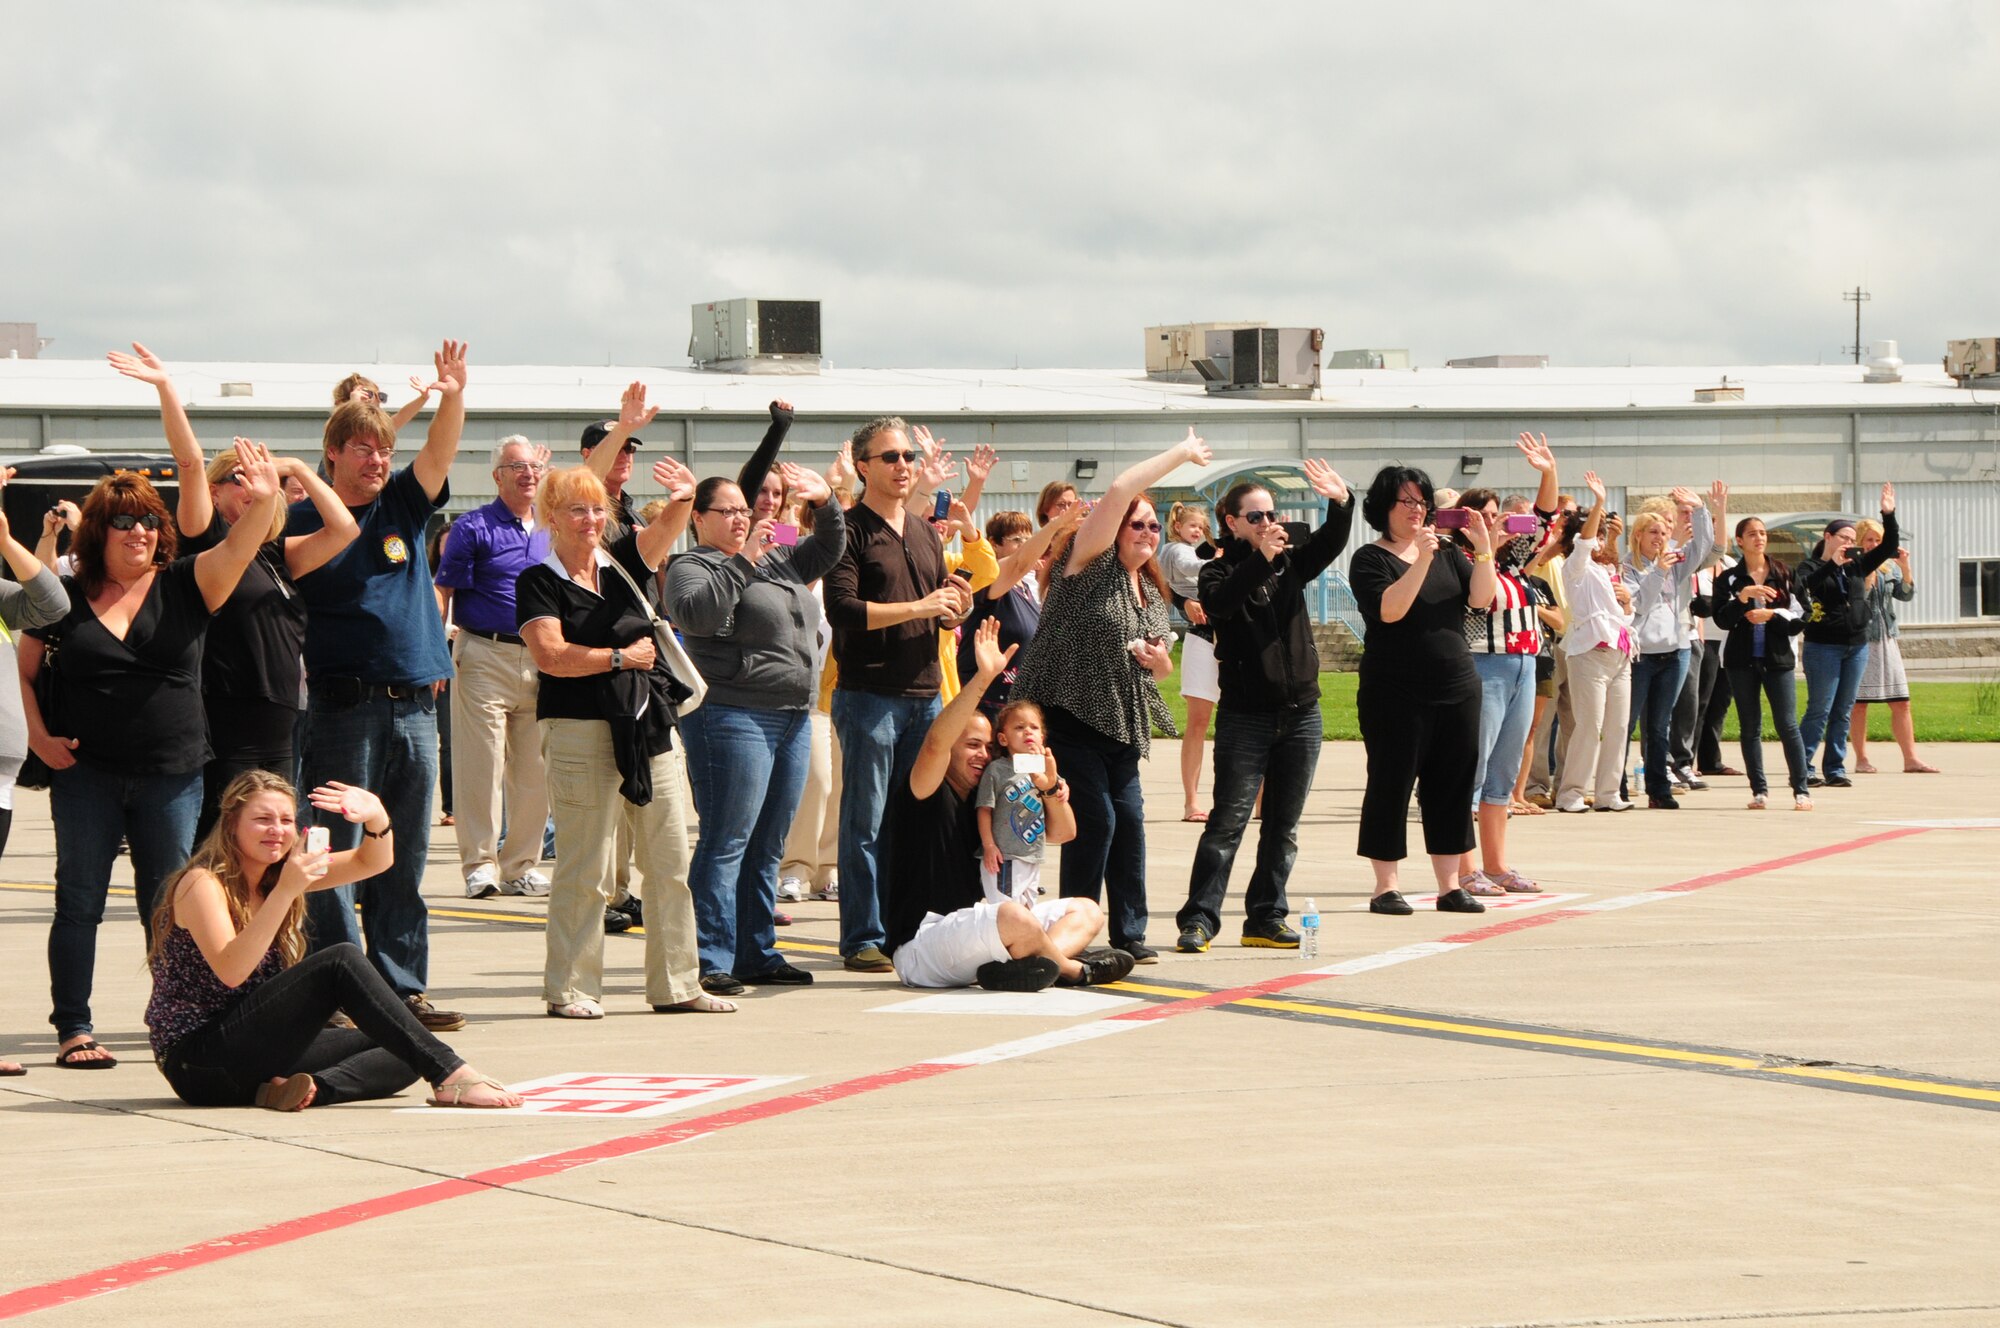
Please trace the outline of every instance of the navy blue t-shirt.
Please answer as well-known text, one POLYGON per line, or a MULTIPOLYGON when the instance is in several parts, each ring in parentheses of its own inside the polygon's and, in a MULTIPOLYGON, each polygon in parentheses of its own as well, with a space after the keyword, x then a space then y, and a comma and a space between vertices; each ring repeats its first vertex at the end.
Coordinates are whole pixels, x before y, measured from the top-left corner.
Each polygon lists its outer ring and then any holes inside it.
MULTIPOLYGON (((429 516, 448 501, 448 484, 432 499, 409 467, 395 471, 374 503, 350 509, 360 526, 357 538, 328 563, 296 582, 308 612, 304 654, 309 679, 342 677, 376 683, 420 686, 451 676, 452 666, 434 592, 423 535, 429 516)), ((321 529, 324 523, 309 500, 290 507, 286 535, 305 536, 321 529)))

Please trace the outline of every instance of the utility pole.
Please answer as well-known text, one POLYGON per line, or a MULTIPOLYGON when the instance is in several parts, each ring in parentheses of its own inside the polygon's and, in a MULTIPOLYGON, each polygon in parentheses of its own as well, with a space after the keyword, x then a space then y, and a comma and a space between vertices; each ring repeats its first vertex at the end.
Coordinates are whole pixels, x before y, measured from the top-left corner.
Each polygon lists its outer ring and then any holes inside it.
POLYGON ((1855 307, 1854 322, 1855 328, 1853 345, 1842 349, 1851 351, 1854 364, 1860 364, 1863 347, 1861 340, 1861 304, 1872 299, 1872 295, 1858 285, 1852 292, 1843 292, 1842 297, 1844 301, 1853 303, 1855 307))

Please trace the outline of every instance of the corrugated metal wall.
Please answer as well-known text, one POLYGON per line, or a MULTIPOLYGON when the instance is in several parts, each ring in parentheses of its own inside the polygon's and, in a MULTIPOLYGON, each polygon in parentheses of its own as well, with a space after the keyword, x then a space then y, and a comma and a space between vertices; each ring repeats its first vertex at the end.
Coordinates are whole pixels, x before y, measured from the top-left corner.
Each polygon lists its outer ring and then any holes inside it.
POLYGON ((1914 624, 1948 623, 1959 620, 1958 569, 1961 558, 2000 558, 2000 481, 1952 483, 1930 482, 1896 485, 1898 519, 1905 529, 1904 544, 1910 548, 1917 581, 1917 597, 1899 616, 1902 621, 1914 624))

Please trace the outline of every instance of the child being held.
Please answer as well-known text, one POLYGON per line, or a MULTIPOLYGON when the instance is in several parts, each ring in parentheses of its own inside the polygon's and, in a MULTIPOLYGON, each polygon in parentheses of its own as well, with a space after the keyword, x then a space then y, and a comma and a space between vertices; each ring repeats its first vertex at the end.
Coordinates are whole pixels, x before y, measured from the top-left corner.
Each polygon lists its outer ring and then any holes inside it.
POLYGON ((994 724, 996 751, 982 773, 975 795, 976 815, 983 848, 980 877, 985 900, 995 904, 1009 900, 1031 908, 1037 903, 1047 824, 1044 798, 1059 782, 1055 758, 1044 746, 1044 717, 1039 707, 1031 701, 1012 701, 1001 709, 994 724))

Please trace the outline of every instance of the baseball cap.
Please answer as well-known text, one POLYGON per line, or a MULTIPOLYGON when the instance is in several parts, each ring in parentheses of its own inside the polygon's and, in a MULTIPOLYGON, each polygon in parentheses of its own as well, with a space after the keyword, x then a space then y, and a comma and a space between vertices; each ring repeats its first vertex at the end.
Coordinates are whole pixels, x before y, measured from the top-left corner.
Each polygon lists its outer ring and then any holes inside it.
MULTIPOLYGON (((594 449, 616 426, 617 422, 615 418, 594 422, 586 426, 582 432, 580 446, 581 450, 587 452, 594 449)), ((642 440, 635 436, 627 439, 626 444, 634 448, 643 446, 642 440)))

